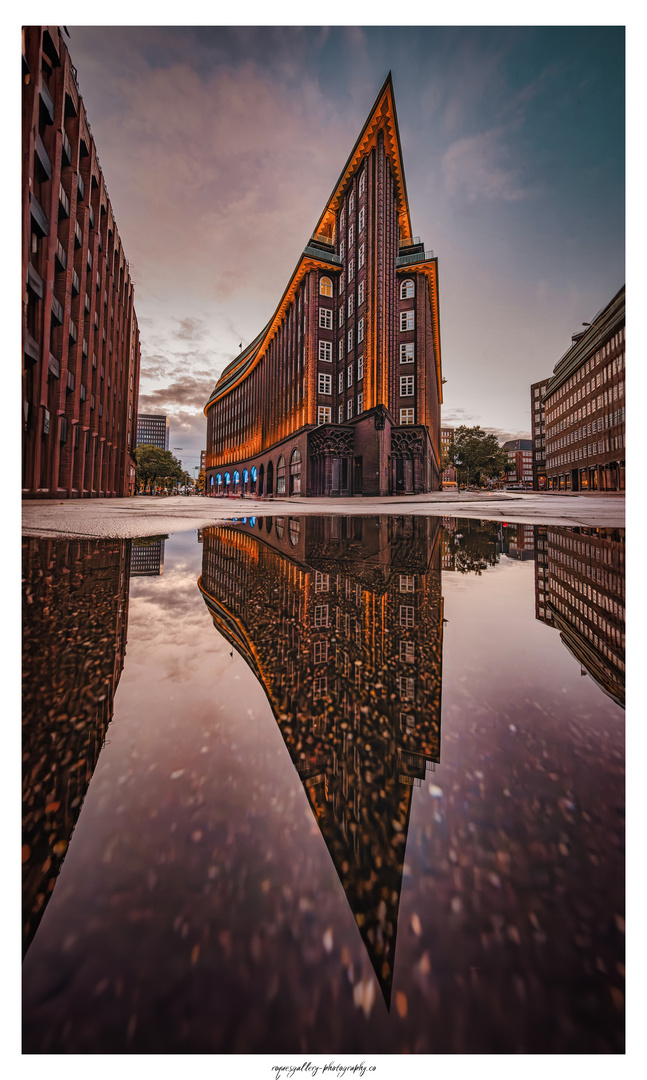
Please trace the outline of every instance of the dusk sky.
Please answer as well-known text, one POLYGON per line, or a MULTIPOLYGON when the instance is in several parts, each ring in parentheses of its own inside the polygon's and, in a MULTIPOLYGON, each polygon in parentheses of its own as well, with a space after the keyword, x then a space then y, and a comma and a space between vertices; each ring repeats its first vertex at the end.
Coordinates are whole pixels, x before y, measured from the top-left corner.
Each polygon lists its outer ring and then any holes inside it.
POLYGON ((140 411, 166 412, 171 418, 171 448, 191 468, 205 445, 204 405, 222 369, 255 337, 273 312, 387 74, 392 71, 413 231, 438 255, 444 399, 442 422, 478 424, 506 437, 530 435, 529 383, 549 375, 582 323, 590 321, 624 282, 624 30, 620 27, 70 27, 69 46, 132 276, 142 345, 140 411))

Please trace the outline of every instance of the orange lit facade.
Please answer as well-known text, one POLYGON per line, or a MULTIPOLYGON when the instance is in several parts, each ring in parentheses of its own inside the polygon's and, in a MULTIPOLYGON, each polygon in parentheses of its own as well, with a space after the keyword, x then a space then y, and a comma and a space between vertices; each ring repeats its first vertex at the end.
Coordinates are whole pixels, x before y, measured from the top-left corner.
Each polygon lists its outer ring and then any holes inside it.
POLYGON ((22 229, 23 351, 23 495, 32 498, 80 498, 133 495, 135 467, 134 456, 140 361, 139 333, 134 308, 134 290, 72 62, 60 29, 51 27, 23 27, 23 102, 22 125, 23 207, 22 229))
POLYGON ((257 337, 223 372, 204 410, 207 420, 206 489, 210 495, 249 493, 264 497, 414 493, 436 490, 440 487, 440 438, 441 368, 437 258, 412 234, 392 84, 389 74, 273 316, 257 337))

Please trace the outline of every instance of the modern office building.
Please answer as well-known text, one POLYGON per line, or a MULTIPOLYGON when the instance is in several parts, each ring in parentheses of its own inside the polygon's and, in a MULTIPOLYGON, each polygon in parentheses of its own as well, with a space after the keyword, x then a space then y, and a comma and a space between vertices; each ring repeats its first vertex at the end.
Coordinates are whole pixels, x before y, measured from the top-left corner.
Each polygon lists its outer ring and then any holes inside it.
POLYGON ((625 491, 625 290, 624 285, 585 329, 573 335, 571 346, 557 364, 543 396, 546 436, 546 466, 547 484, 550 489, 625 491))
POLYGON ((203 530, 203 565, 198 584, 216 629, 237 649, 264 688, 280 730, 338 874, 388 1006, 392 986, 399 904, 412 793, 440 759, 443 614, 440 565, 441 530, 438 518, 293 516, 251 518, 203 530))
POLYGON ((547 485, 546 468, 546 446, 545 419, 543 398, 550 380, 546 378, 531 385, 532 462, 533 484, 533 490, 546 490, 547 485))
POLYGON ((441 366, 437 259, 412 232, 392 83, 389 74, 269 322, 221 375, 207 403, 207 492, 214 495, 245 491, 266 496, 415 493, 439 489, 440 482, 440 438, 441 366))
POLYGON ((167 416, 159 414, 139 414, 137 420, 137 431, 136 446, 145 445, 152 445, 163 450, 169 450, 170 440, 170 422, 167 416))
POLYGON ((164 552, 165 538, 145 538, 131 541, 132 548, 131 553, 131 577, 144 576, 161 576, 164 572, 164 552))
POLYGON ((22 131, 23 431, 22 495, 33 498, 64 498, 129 495, 134 492, 135 464, 133 455, 138 398, 140 350, 133 286, 76 76, 61 29, 50 27, 23 27, 22 67, 23 79, 22 131))
POLYGON ((524 486, 531 487, 533 479, 533 465, 532 444, 531 440, 519 439, 506 441, 501 448, 508 453, 510 463, 507 470, 506 477, 508 482, 524 484, 524 486))
MULTIPOLYGON (((446 427, 441 427, 440 437, 441 441, 441 451, 443 455, 448 453, 454 438, 454 428, 446 427)), ((451 482, 457 482, 457 476, 454 467, 450 466, 442 471, 442 483, 451 482)))

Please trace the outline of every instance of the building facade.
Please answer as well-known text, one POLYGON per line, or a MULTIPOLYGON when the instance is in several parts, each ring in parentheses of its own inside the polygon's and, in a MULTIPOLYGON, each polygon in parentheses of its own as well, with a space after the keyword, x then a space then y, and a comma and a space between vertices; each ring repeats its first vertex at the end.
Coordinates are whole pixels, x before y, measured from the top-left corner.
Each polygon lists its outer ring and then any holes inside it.
POLYGON ((284 496, 412 493, 439 489, 441 373, 437 259, 412 232, 392 85, 389 75, 290 279, 274 315, 257 337, 223 372, 204 410, 207 420, 206 486, 208 494, 253 493, 258 496, 284 496))
POLYGON ((609 303, 595 317, 585 330, 574 335, 571 346, 557 364, 543 396, 546 436, 546 471, 548 488, 555 490, 592 490, 625 491, 625 290, 624 285, 609 303))
MULTIPOLYGON (((447 454, 454 439, 454 428, 445 427, 441 427, 440 437, 441 441, 441 456, 447 454)), ((450 466, 442 471, 442 483, 452 483, 457 482, 457 476, 454 467, 450 466)))
POLYGON ((546 465, 546 446, 545 417, 543 399, 550 379, 546 378, 531 385, 532 464, 533 490, 546 490, 547 486, 546 465))
POLYGON ((133 455, 139 379, 140 349, 132 283, 70 55, 58 27, 23 27, 22 183, 23 187, 22 250, 23 310, 23 496, 59 498, 130 495, 134 490, 135 465, 133 455))
POLYGON ((167 416, 159 414, 139 414, 137 418, 137 427, 136 446, 145 445, 152 445, 163 450, 169 450, 170 440, 170 422, 167 416))
POLYGON ((519 439, 506 441, 503 445, 502 449, 508 452, 509 464, 506 475, 507 482, 522 484, 527 487, 531 487, 533 482, 533 457, 531 440, 519 439))

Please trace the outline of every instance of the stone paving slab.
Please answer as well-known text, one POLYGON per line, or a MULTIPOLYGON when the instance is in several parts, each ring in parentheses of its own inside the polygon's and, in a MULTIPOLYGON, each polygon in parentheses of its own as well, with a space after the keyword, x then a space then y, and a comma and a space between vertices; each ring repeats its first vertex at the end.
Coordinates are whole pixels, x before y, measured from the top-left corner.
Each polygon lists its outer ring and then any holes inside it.
POLYGON ((184 497, 180 496, 138 496, 122 499, 60 500, 25 500, 22 504, 23 534, 33 536, 131 538, 193 530, 236 517, 260 515, 342 514, 346 515, 407 514, 501 520, 513 523, 617 528, 625 525, 625 500, 623 495, 600 493, 458 493, 449 491, 420 496, 276 499, 184 497))

